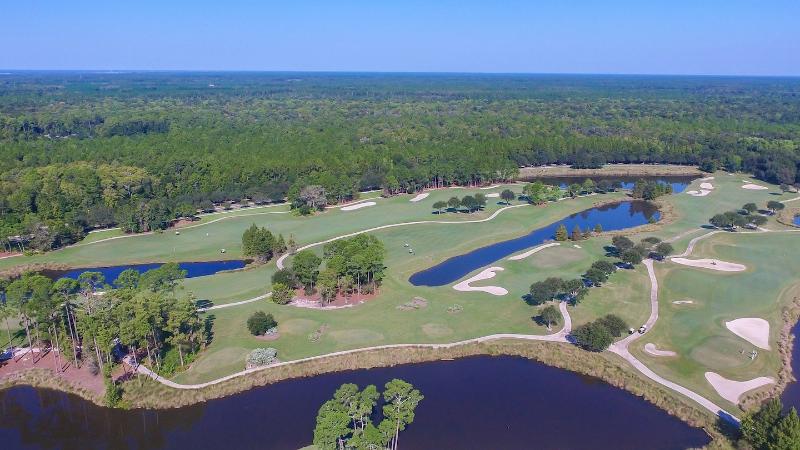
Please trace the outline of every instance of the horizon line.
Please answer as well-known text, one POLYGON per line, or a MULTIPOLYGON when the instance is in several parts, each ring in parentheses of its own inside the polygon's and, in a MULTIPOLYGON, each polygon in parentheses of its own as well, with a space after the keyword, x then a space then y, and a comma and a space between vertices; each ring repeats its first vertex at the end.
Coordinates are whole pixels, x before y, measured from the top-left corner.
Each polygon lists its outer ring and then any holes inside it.
POLYGON ((111 69, 107 68, 99 69, 88 69, 84 68, 70 69, 24 69, 0 68, 0 76, 21 73, 83 73, 106 74, 145 73, 201 73, 205 74, 220 73, 233 74, 240 73, 263 74, 299 73, 322 74, 359 74, 412 75, 502 75, 557 76, 631 76, 674 77, 757 78, 800 78, 800 74, 727 74, 705 73, 669 73, 627 72, 519 72, 465 71, 397 71, 363 70, 340 70, 248 69, 111 69))

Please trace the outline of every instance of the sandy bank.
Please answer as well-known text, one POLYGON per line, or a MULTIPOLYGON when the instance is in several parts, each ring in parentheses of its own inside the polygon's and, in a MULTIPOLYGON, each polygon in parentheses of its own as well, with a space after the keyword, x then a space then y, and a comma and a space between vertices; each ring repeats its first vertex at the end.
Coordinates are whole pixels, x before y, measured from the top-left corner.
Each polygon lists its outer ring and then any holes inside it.
POLYGON ((343 207, 340 208, 341 211, 350 211, 360 209, 366 207, 375 206, 377 202, 369 201, 367 202, 359 203, 343 207))
POLYGON ((760 377, 746 381, 741 381, 730 380, 714 372, 706 372, 705 377, 719 395, 734 404, 738 404, 740 399, 743 394, 749 391, 766 385, 775 383, 774 379, 770 377, 760 377))
POLYGON ((738 336, 746 340, 752 344, 762 349, 770 350, 769 339, 769 322, 760 318, 741 318, 726 322, 725 323, 726 328, 738 336))
POLYGON ((560 245, 561 244, 556 242, 554 243, 550 243, 541 245, 534 248, 523 253, 509 257, 508 259, 512 261, 522 260, 544 249, 560 245))
POLYGON ((491 267, 484 270, 476 275, 453 286, 453 289, 463 292, 476 291, 485 292, 494 295, 499 296, 508 295, 508 290, 498 286, 480 286, 474 287, 469 284, 471 283, 493 278, 496 276, 496 272, 505 270, 501 267, 491 267))
POLYGON ((746 266, 741 264, 723 261, 715 259, 698 259, 676 258, 672 258, 671 261, 678 264, 694 267, 720 271, 727 272, 740 272, 746 270, 746 266))

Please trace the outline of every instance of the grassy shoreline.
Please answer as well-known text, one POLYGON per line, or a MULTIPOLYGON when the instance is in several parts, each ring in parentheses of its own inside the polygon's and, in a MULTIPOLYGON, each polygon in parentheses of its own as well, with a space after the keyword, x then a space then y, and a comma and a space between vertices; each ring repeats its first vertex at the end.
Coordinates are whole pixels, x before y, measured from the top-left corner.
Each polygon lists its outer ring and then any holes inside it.
MULTIPOLYGON (((483 356, 515 356, 600 379, 641 398, 692 426, 704 429, 713 439, 708 448, 727 448, 729 441, 716 427, 716 417, 685 399, 648 380, 632 369, 621 364, 619 359, 610 353, 590 353, 568 344, 524 341, 510 339, 486 343, 473 343, 451 348, 434 349, 426 348, 369 350, 355 354, 338 356, 264 370, 198 390, 179 390, 168 387, 148 378, 140 377, 124 383, 124 403, 131 408, 158 409, 177 408, 241 393, 251 389, 287 380, 344 371, 430 362, 439 360, 483 356)), ((0 389, 23 385, 59 390, 75 395, 100 406, 105 406, 102 397, 53 376, 49 369, 30 369, 2 382, 0 389)))

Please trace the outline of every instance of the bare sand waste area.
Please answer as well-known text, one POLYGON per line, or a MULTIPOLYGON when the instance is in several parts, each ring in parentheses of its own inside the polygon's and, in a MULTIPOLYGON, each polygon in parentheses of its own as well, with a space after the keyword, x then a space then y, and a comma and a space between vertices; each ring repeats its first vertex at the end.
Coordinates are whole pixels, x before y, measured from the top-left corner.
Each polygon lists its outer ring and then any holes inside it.
POLYGON ((687 266, 707 269, 726 272, 740 272, 746 270, 746 266, 741 264, 706 258, 702 259, 672 258, 671 261, 675 263, 687 266))
POLYGON ((525 252, 520 254, 514 255, 508 258, 509 260, 514 261, 521 260, 526 258, 544 249, 560 245, 560 243, 555 242, 553 243, 543 244, 525 252))
POLYGON ((418 202, 425 199, 426 198, 431 194, 428 193, 421 193, 417 195, 414 198, 410 199, 410 202, 418 202))
POLYGON ((737 405, 740 399, 743 394, 751 390, 767 385, 775 383, 774 379, 770 377, 760 377, 745 381, 737 381, 728 379, 714 372, 706 372, 705 377, 719 395, 725 399, 737 405))
POLYGON ((726 328, 738 336, 746 340, 757 347, 767 350, 770 350, 769 339, 769 322, 760 318, 741 318, 726 322, 725 323, 726 328))
POLYGON ((360 209, 366 207, 374 206, 378 203, 371 201, 366 201, 368 202, 364 202, 351 205, 342 207, 339 209, 342 211, 350 211, 360 209))
POLYGON ((485 292, 497 296, 508 295, 508 290, 502 287, 496 286, 470 286, 471 283, 493 278, 496 276, 496 272, 505 270, 501 267, 489 267, 476 275, 453 286, 453 289, 463 292, 476 291, 485 292))

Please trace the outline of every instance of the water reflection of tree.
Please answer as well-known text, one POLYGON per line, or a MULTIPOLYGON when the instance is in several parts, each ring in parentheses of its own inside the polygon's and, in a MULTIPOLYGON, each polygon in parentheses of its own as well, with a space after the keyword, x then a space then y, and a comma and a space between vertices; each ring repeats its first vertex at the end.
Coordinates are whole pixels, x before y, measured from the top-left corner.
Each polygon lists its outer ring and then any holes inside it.
POLYGON ((649 202, 643 201, 631 201, 629 211, 630 216, 634 216, 640 214, 644 216, 648 221, 655 216, 658 211, 657 206, 649 202))
POLYGON ((192 429, 202 417, 204 407, 200 405, 167 411, 139 410, 116 410, 97 406, 76 396, 55 391, 25 387, 20 387, 0 392, 0 439, 7 440, 9 435, 18 434, 21 442, 26 447, 72 449, 105 448, 163 448, 167 443, 166 436, 173 431, 192 429))

